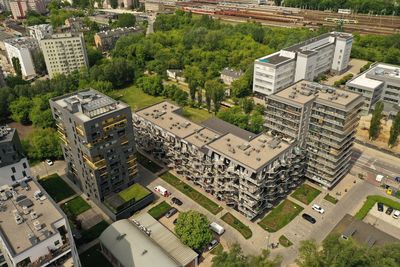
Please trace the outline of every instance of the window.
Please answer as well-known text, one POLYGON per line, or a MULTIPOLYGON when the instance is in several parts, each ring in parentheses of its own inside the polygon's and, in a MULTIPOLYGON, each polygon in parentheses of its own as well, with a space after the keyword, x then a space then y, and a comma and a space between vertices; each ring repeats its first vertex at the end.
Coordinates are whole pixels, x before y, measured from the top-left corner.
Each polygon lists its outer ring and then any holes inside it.
POLYGON ((26 163, 24 161, 23 166, 23 168, 26 169, 27 167, 26 163))
POLYGON ((54 243, 55 246, 58 246, 60 243, 59 239, 58 241, 57 239, 54 243))
POLYGON ((12 182, 13 181, 15 181, 16 180, 14 175, 11 175, 12 182))
POLYGON ((25 171, 22 171, 23 177, 27 177, 27 175, 25 171))
POLYGON ((13 173, 16 173, 16 171, 15 167, 12 167, 11 169, 13 173))

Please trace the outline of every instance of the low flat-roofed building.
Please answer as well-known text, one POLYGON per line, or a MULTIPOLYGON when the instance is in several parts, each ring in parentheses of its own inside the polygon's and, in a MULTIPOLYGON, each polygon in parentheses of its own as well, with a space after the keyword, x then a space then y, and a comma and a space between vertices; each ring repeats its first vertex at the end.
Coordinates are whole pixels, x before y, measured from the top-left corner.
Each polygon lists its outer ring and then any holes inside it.
POLYGON ((45 266, 57 261, 59 263, 72 257, 74 261, 74 266, 80 266, 79 258, 76 250, 67 218, 61 210, 45 192, 37 182, 26 178, 17 185, 12 187, 5 185, 0 188, 2 200, 0 207, 0 247, 8 266, 45 266))
POLYGON ((113 266, 151 266, 174 267, 196 267, 198 263, 197 260, 198 254, 181 242, 173 233, 147 213, 143 213, 135 218, 120 220, 112 224, 101 234, 99 238, 103 254, 106 256, 113 266))

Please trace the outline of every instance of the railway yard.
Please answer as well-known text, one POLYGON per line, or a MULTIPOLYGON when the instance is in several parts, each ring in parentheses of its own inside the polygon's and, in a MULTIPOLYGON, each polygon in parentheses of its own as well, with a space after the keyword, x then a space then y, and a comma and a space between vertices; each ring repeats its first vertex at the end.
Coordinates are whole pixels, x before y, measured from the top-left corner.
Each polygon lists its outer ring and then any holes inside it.
POLYGON ((343 30, 350 32, 357 32, 361 34, 374 34, 387 35, 396 33, 400 33, 400 16, 392 16, 365 14, 339 13, 328 11, 308 10, 293 8, 266 6, 261 6, 248 3, 223 3, 211 0, 195 0, 187 2, 176 2, 177 7, 189 12, 197 14, 206 14, 229 21, 246 21, 250 20, 259 22, 266 25, 285 27, 299 27, 318 28, 323 26, 330 27, 335 27, 342 25, 343 30))

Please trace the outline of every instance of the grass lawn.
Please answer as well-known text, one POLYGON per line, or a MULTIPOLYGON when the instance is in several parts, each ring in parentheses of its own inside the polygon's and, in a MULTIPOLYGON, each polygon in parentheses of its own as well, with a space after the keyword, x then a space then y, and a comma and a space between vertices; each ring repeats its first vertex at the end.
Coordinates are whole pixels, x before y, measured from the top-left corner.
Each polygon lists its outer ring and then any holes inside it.
POLYGON ((88 229, 83 231, 81 234, 82 234, 82 238, 85 244, 99 237, 100 235, 109 225, 106 221, 102 221, 92 227, 88 229))
POLYGON ((162 101, 164 100, 164 98, 160 96, 158 97, 152 96, 145 93, 139 88, 135 86, 131 86, 129 87, 124 89, 116 90, 110 93, 109 95, 114 98, 121 100, 128 104, 132 109, 132 111, 146 107, 162 101))
POLYGON ((210 254, 214 255, 218 255, 219 254, 222 252, 223 252, 223 246, 220 244, 219 243, 216 247, 211 250, 210 254))
POLYGON ((303 209, 302 207, 296 204, 291 201, 286 199, 263 218, 259 223, 262 228, 270 232, 275 232, 277 231, 286 225, 298 215, 303 209))
POLYGON ((106 258, 105 258, 101 252, 100 244, 98 244, 90 248, 81 254, 80 253, 79 257, 81 261, 82 267, 102 266, 103 267, 112 267, 112 263, 111 265, 106 258))
POLYGON ((338 201, 339 200, 335 198, 328 193, 324 198, 326 200, 334 204, 336 204, 338 201))
POLYGON ((291 195, 294 198, 307 205, 311 203, 321 192, 321 191, 307 184, 304 184, 304 183, 294 191, 291 195))
POLYGON ((39 179, 39 182, 49 195, 53 198, 55 202, 59 202, 65 199, 70 197, 75 194, 75 193, 70 186, 63 181, 61 177, 60 177, 56 174, 52 174, 52 175, 39 179))
POLYGON ((159 219, 164 216, 166 212, 168 212, 171 208, 171 207, 167 202, 163 201, 162 202, 155 206, 151 208, 148 212, 152 217, 158 220, 159 219))
POLYGON ((223 208, 218 205, 214 202, 185 183, 170 173, 168 172, 162 175, 161 178, 165 181, 170 184, 183 193, 200 205, 215 215, 216 214, 222 210, 223 208))
POLYGON ((84 212, 90 209, 91 207, 82 197, 78 196, 74 198, 67 202, 62 205, 62 209, 64 210, 67 215, 71 215, 75 217, 84 212))
POLYGON ((204 109, 195 108, 187 106, 183 108, 183 116, 196 123, 200 123, 208 119, 213 116, 213 114, 204 109))
POLYGON ((248 239, 252 236, 252 232, 248 226, 244 224, 231 214, 231 213, 228 212, 224 215, 223 215, 221 219, 230 225, 238 231, 247 239, 248 239))
POLYGON ((376 202, 380 202, 384 204, 386 206, 392 207, 393 209, 400 210, 400 202, 397 202, 391 199, 382 196, 374 195, 370 195, 372 196, 368 196, 366 200, 360 210, 355 214, 355 218, 359 220, 361 220, 365 218, 365 217, 373 206, 374 206, 376 202))
POLYGON ((126 202, 128 202, 134 199, 135 199, 136 202, 141 200, 145 197, 149 195, 151 192, 146 188, 137 183, 134 184, 120 192, 117 194, 126 202))
POLYGON ((287 238, 286 236, 282 235, 279 238, 279 242, 282 246, 286 247, 290 247, 293 243, 288 239, 287 238))
POLYGON ((137 153, 137 160, 139 164, 140 164, 147 169, 154 173, 156 173, 162 170, 162 167, 161 167, 157 164, 145 156, 139 153, 137 153))

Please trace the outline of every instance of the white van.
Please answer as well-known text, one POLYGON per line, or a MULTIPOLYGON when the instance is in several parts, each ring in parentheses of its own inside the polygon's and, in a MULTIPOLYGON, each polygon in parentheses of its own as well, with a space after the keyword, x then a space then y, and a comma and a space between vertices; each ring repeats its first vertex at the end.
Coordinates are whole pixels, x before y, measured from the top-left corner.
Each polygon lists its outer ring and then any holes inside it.
POLYGON ((211 230, 218 234, 218 235, 222 235, 224 233, 225 229, 221 226, 215 222, 212 222, 210 225, 211 230))
POLYGON ((162 195, 162 196, 167 197, 171 194, 168 192, 166 188, 165 188, 160 185, 159 185, 155 187, 154 186, 154 190, 162 195))

